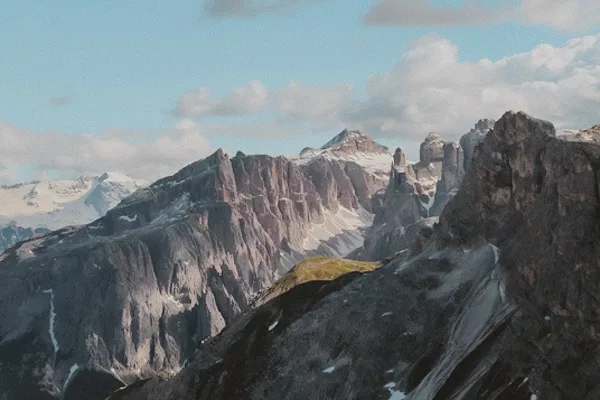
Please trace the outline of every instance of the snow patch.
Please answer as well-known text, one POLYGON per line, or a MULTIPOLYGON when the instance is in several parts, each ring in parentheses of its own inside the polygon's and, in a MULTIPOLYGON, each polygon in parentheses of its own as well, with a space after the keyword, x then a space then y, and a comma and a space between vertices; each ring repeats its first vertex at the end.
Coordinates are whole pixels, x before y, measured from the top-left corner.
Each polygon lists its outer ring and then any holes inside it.
POLYGON ((498 288, 502 302, 506 302, 506 290, 504 285, 500 280, 498 283, 498 288))
POLYGON ((63 387, 63 392, 65 391, 67 387, 74 375, 80 367, 78 364, 73 364, 70 369, 69 373, 63 387))
POLYGON ((389 316, 393 314, 393 312, 386 312, 381 315, 382 317, 389 316))
POLYGON ((324 373, 330 374, 331 373, 335 370, 335 366, 331 366, 327 368, 322 371, 324 373))
POLYGON ((191 204, 190 199, 190 193, 185 193, 174 201, 155 218, 149 224, 158 224, 172 222, 176 221, 185 211, 191 204))
POLYGON ((435 195, 430 195, 427 203, 425 203, 421 201, 421 205, 425 208, 427 217, 430 217, 430 210, 433 206, 435 202, 435 195))
POLYGON ((396 384, 395 382, 390 382, 386 384, 385 383, 384 388, 389 389, 395 388, 396 384))
POLYGON ((124 215, 119 217, 119 220, 123 220, 129 222, 135 222, 137 220, 138 216, 138 214, 135 214, 134 217, 129 217, 128 215, 124 215))
POLYGON ((279 323, 279 321, 275 321, 275 322, 271 324, 268 328, 268 331, 272 331, 279 323))
POLYGON ((324 210, 324 221, 319 224, 313 224, 307 233, 301 248, 305 251, 316 250, 323 245, 328 247, 332 256, 342 257, 363 245, 364 239, 364 232, 358 231, 371 225, 373 221, 374 215, 362 208, 355 210, 350 210, 340 206, 337 213, 333 213, 328 210, 324 210), (331 244, 325 243, 339 235, 341 240, 334 240, 331 244))
POLYGON ((49 327, 49 331, 50 337, 53 345, 55 356, 59 349, 59 345, 55 335, 55 321, 56 315, 54 301, 54 294, 53 289, 47 289, 42 292, 50 295, 50 310, 49 327))
POLYGON ((397 391, 388 388, 391 398, 390 396, 389 400, 402 400, 406 398, 406 395, 403 393, 405 392, 397 391))
POLYGON ((112 366, 110 370, 110 371, 117 379, 121 380, 121 378, 119 374, 117 372, 112 366))
POLYGON ((343 153, 332 151, 328 149, 314 149, 303 152, 298 159, 291 159, 298 165, 305 165, 320 157, 330 160, 353 162, 359 165, 369 172, 373 174, 379 179, 387 181, 389 178, 389 172, 393 161, 393 157, 391 153, 369 153, 363 152, 349 153, 343 153))
POLYGON ((544 317, 545 322, 546 321, 550 321, 551 319, 551 317, 547 315, 544 317))
POLYGON ((495 263, 498 264, 500 257, 500 253, 498 247, 492 244, 490 244, 494 253, 495 263))

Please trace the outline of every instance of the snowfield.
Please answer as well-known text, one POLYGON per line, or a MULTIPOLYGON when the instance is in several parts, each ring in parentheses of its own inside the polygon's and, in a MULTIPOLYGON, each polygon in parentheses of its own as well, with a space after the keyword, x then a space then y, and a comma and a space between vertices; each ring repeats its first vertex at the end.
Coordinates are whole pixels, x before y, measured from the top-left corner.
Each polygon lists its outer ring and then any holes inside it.
POLYGON ((82 176, 75 180, 40 181, 0 187, 0 228, 14 222, 20 227, 33 228, 43 228, 54 230, 70 225, 79 225, 89 223, 102 216, 110 209, 117 205, 121 200, 139 189, 147 185, 145 181, 137 180, 117 172, 111 172, 96 176, 82 176))

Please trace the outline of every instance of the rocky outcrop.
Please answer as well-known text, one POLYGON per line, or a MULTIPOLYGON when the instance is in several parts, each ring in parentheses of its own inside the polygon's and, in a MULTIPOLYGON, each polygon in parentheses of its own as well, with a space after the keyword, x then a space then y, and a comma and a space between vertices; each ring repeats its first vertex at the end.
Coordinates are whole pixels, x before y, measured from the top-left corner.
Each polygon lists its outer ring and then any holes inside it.
POLYGON ((367 233, 363 247, 350 256, 362 260, 380 260, 388 257, 401 250, 409 249, 413 241, 423 228, 430 228, 450 198, 456 194, 464 174, 463 150, 456 142, 444 142, 438 134, 430 133, 421 146, 421 160, 416 164, 407 166, 405 154, 399 147, 394 154, 389 183, 384 194, 372 197, 374 203, 375 217, 372 226, 367 233))
POLYGON ((443 159, 443 146, 444 142, 442 137, 438 134, 434 132, 430 132, 427 136, 423 142, 420 147, 420 164, 424 166, 434 162, 441 162, 443 159))
POLYGON ((442 162, 444 157, 443 152, 444 141, 442 137, 436 133, 430 132, 420 146, 420 157, 418 162, 412 166, 414 173, 414 178, 418 181, 423 193, 430 197, 434 196, 437 182, 440 178, 442 169, 442 162))
POLYGON ((482 142, 486 135, 494 126, 495 120, 486 118, 478 121, 470 131, 461 137, 459 143, 464 153, 464 170, 466 171, 470 168, 472 156, 475 148, 478 144, 482 142))
POLYGON ((459 144, 455 142, 445 142, 443 149, 444 157, 442 163, 442 168, 441 179, 438 181, 435 194, 434 204, 428 212, 428 216, 438 216, 442 211, 449 200, 457 193, 464 176, 464 154, 463 150, 459 144))
POLYGON ((393 257, 386 265, 368 274, 350 274, 331 282, 312 282, 297 287, 248 314, 217 337, 200 346, 181 373, 167 382, 156 379, 140 383, 116 394, 112 399, 139 400, 260 398, 269 399, 331 398, 338 399, 388 398, 412 400, 431 399, 552 399, 597 399, 599 394, 598 316, 600 301, 597 297, 600 245, 598 234, 600 147, 586 143, 564 142, 557 139, 552 125, 520 113, 505 113, 475 151, 473 162, 457 194, 446 206, 432 235, 418 237, 412 259, 406 252, 393 257))
POLYGON ((382 200, 383 205, 379 207, 374 219, 373 224, 366 235, 363 248, 351 256, 363 260, 379 260, 388 257, 398 251, 409 247, 419 230, 423 227, 433 223, 416 223, 427 217, 427 207, 433 203, 433 199, 428 197, 416 179, 413 167, 406 164, 406 158, 404 152, 398 148, 394 155, 394 161, 390 174, 390 181, 382 200))
POLYGON ((126 198, 103 217, 88 225, 67 228, 21 242, 0 255, 0 393, 7 399, 103 399, 116 388, 141 378, 172 375, 180 369, 199 341, 216 334, 237 319, 257 291, 270 285, 299 258, 308 255, 343 255, 362 243, 363 210, 356 210, 362 204, 368 205, 370 178, 359 166, 326 160, 300 165, 283 157, 237 155, 231 159, 220 150, 210 157, 187 166, 172 176, 160 180, 126 198))
POLYGON ((13 222, 8 225, 0 229, 0 252, 7 248, 11 247, 17 243, 21 241, 29 238, 35 235, 46 233, 51 231, 44 228, 38 228, 34 229, 20 226, 13 222))

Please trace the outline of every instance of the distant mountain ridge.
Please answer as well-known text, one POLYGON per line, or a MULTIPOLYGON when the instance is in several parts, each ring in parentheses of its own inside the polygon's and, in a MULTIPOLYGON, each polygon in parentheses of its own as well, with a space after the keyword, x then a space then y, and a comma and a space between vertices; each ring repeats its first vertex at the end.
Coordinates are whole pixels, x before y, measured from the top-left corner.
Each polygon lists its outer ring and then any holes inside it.
POLYGON ((35 233, 40 233, 62 228, 69 225, 80 225, 88 223, 104 215, 124 198, 148 184, 144 181, 132 178, 124 174, 116 172, 107 172, 97 176, 85 175, 73 180, 53 180, 35 181, 0 187, 0 237, 0 251, 9 247, 35 233))

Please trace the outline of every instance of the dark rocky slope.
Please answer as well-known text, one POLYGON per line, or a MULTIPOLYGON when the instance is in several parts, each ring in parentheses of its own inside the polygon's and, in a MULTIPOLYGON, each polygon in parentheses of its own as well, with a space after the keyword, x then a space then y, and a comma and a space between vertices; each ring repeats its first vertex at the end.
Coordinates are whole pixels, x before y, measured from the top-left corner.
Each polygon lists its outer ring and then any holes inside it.
POLYGON ((4 227, 0 227, 0 252, 14 245, 19 242, 29 238, 35 235, 51 232, 47 229, 43 228, 36 228, 24 227, 20 226, 15 223, 12 223, 4 227))
POLYGON ((133 194, 101 218, 86 226, 70 227, 21 242, 0 255, 0 398, 7 399, 103 399, 123 384, 158 375, 167 376, 177 372, 200 340, 218 333, 225 325, 233 323, 257 291, 268 286, 294 263, 294 258, 318 254, 337 255, 363 236, 359 232, 342 230, 318 247, 307 251, 304 245, 308 233, 343 207, 352 211, 383 185, 369 186, 370 173, 357 165, 317 158, 302 166, 282 157, 238 155, 231 159, 220 150, 210 157, 187 166, 177 173, 133 194))
POLYGON ((121 390, 112 399, 306 399, 477 399, 597 399, 600 394, 597 377, 600 367, 597 337, 600 305, 597 295, 600 243, 598 230, 600 147, 592 144, 565 142, 556 138, 553 126, 522 113, 506 113, 475 151, 472 163, 457 195, 446 206, 428 241, 422 239, 423 249, 397 255, 384 266, 368 274, 347 275, 333 282, 312 282, 293 289, 247 315, 198 348, 186 367, 175 377, 167 381, 155 379, 121 390))

